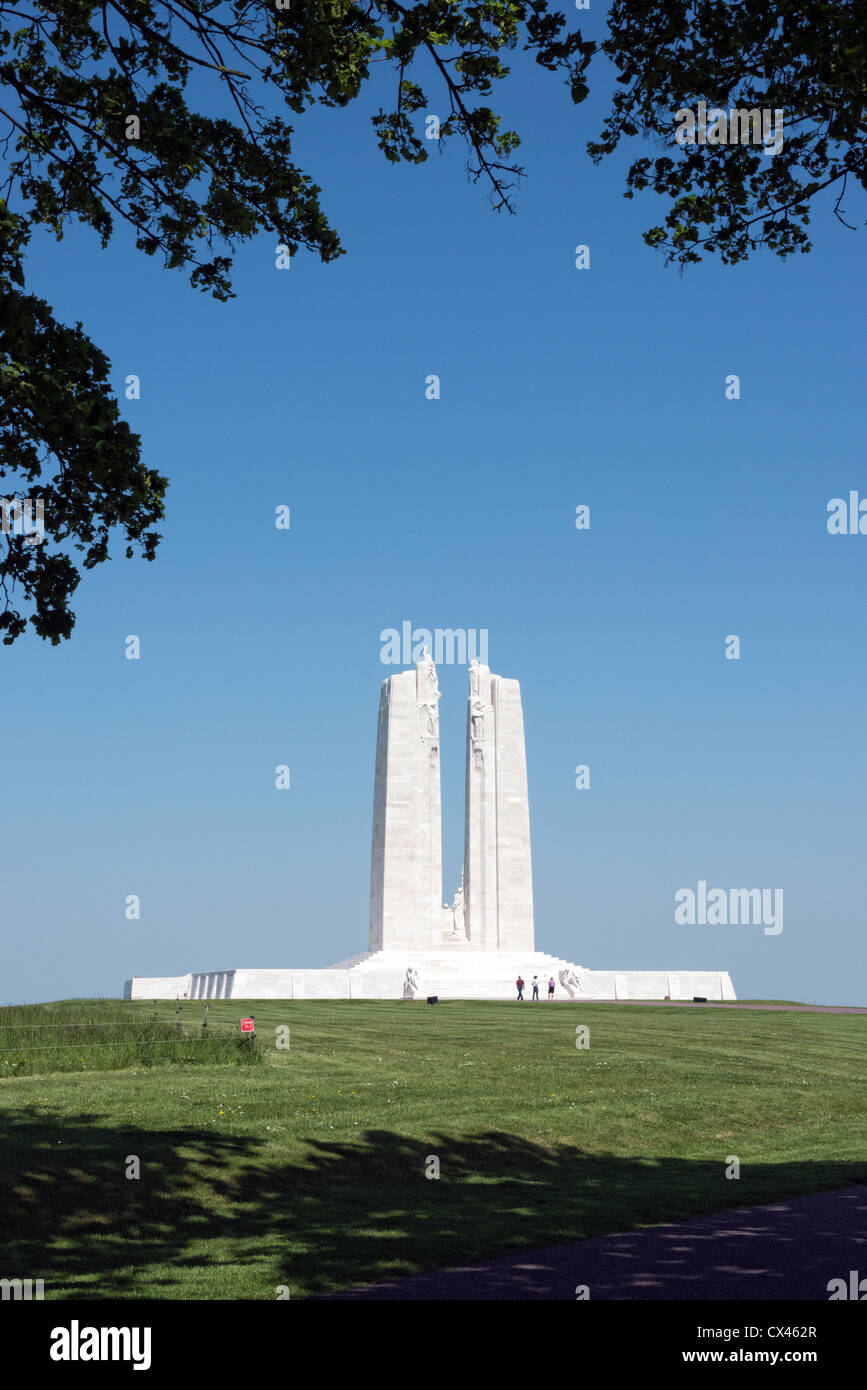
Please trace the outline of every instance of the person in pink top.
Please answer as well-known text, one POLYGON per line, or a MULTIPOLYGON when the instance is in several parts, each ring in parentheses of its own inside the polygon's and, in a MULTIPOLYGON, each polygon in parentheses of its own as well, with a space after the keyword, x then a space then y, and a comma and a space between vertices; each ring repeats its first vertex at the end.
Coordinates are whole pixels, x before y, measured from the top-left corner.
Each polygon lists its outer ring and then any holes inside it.
POLYGON ((553 976, 550 976, 548 983, 548 997, 549 1001, 554 998, 555 986, 555 982, 553 976))

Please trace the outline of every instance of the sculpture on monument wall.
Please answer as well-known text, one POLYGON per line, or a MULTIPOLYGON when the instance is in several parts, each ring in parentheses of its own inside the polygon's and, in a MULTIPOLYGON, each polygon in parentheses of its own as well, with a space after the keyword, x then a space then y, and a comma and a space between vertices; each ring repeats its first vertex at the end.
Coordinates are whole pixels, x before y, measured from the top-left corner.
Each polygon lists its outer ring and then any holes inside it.
POLYGON ((452 935, 458 939, 466 939, 466 922, 464 892, 464 871, 462 867, 460 884, 454 896, 450 909, 452 920, 452 935))
POLYGON ((574 998, 578 992, 583 993, 583 986, 577 974, 571 969, 561 969, 559 972, 560 983, 570 996, 574 998))
POLYGON ((474 768, 478 770, 484 769, 485 715, 485 704, 477 697, 471 700, 470 714, 471 730, 471 749, 474 768))
POLYGON ((470 664, 469 670, 470 686, 470 748, 473 767, 478 771, 484 771, 485 756, 486 717, 489 706, 483 698, 481 692, 481 666, 475 658, 470 664))
POLYGON ((438 714, 435 705, 425 704, 420 707, 420 732, 423 741, 438 743, 438 714))
POLYGON ((423 743, 430 746, 430 757, 432 763, 437 760, 439 739, 438 702, 441 697, 435 664, 428 654, 427 648, 424 648, 422 658, 417 669, 420 737, 423 743))
POLYGON ((456 891, 451 904, 444 903, 442 910, 442 941, 450 944, 468 940, 464 883, 464 872, 462 867, 460 885, 456 891))
POLYGON ((478 771, 482 771, 484 766, 485 719, 486 705, 481 696, 481 668, 477 659, 472 660, 469 667, 470 691, 470 748, 473 766, 478 771))

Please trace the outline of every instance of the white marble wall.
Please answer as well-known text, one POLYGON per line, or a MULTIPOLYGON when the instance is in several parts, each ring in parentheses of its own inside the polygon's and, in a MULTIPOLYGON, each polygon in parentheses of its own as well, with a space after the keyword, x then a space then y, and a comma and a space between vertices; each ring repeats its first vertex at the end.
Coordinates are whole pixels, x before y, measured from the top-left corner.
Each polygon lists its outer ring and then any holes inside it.
MULTIPOLYGON (((582 989, 571 991, 571 997, 626 1000, 656 999, 689 1000, 696 996, 705 997, 709 1000, 733 1000, 737 997, 728 972, 720 971, 582 971, 578 974, 582 989)), ((564 993, 558 987, 558 994, 564 993)))
POLYGON ((124 982, 123 999, 171 999, 187 997, 192 976, 188 974, 180 976, 158 977, 134 977, 124 982))
POLYGON ((496 728, 497 889, 498 919, 497 943, 499 950, 534 950, 534 923, 529 810, 523 715, 519 681, 494 675, 491 682, 496 728))
POLYGON ((470 691, 468 701, 466 767, 465 884, 470 943, 486 950, 534 950, 534 927, 529 812, 523 717, 519 681, 490 674, 489 667, 473 663, 470 668, 470 691))
POLYGON ((399 946, 411 949, 427 949, 441 934, 442 890, 440 761, 437 681, 434 663, 427 658, 412 670, 391 676, 382 684, 377 739, 372 843, 369 940, 371 951, 399 946))
POLYGON ((235 971, 234 997, 250 999, 343 999, 351 997, 349 970, 324 968, 305 970, 239 970, 235 971))
POLYGON ((471 946, 481 949, 497 949, 497 827, 496 804, 496 740, 495 713, 491 696, 492 677, 488 667, 474 663, 470 669, 470 690, 467 710, 465 836, 464 876, 467 931, 471 946))
POLYGON ((124 997, 136 999, 214 998, 257 999, 405 999, 407 966, 412 964, 416 973, 415 999, 435 994, 444 999, 513 999, 514 981, 519 971, 528 984, 537 973, 546 993, 549 974, 556 980, 556 1001, 655 999, 689 1000, 698 995, 715 1001, 737 999, 727 971, 588 971, 565 960, 540 953, 429 950, 409 957, 402 951, 376 953, 352 967, 302 970, 239 969, 171 977, 137 977, 126 982, 124 997), (188 992, 205 988, 218 977, 225 977, 226 995, 188 992), (566 988, 559 976, 563 968, 573 973, 577 982, 566 988))
POLYGON ((199 999, 219 999, 232 997, 233 993, 238 994, 233 989, 233 979, 235 971, 203 972, 195 973, 190 976, 188 997, 199 999))

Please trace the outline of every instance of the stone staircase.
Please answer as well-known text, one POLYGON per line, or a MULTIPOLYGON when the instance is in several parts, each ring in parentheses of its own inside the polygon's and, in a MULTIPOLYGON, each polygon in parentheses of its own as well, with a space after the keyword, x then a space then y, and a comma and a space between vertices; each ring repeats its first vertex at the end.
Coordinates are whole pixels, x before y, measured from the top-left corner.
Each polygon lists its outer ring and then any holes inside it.
POLYGON ((396 985, 399 998, 409 966, 416 972, 417 981, 416 998, 435 994, 447 998, 503 999, 514 997, 517 974, 524 978, 530 996, 533 975, 539 976, 540 992, 546 996, 548 976, 553 976, 556 984, 555 997, 567 994, 559 978, 561 970, 570 970, 580 977, 583 968, 571 961, 542 952, 493 951, 449 947, 422 951, 388 950, 370 953, 340 963, 340 968, 351 970, 353 997, 363 997, 369 989, 372 998, 381 993, 394 997, 396 985))

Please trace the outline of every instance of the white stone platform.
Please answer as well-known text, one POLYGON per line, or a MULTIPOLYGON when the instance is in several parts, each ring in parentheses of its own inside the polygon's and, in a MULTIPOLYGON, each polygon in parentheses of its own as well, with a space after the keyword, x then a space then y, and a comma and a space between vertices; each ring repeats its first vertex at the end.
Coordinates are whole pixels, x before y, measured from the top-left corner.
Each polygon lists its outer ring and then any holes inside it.
POLYGON ((424 999, 431 994, 443 999, 516 999, 515 980, 520 972, 525 982, 525 997, 530 1000, 533 974, 538 975, 541 995, 546 998, 548 977, 554 975, 557 1000, 687 999, 700 996, 713 1000, 733 1000, 737 997, 727 971, 625 971, 591 970, 542 952, 495 951, 453 947, 422 951, 377 951, 354 957, 323 969, 234 969, 165 977, 136 977, 125 982, 124 998, 135 999, 234 999, 424 999), (407 970, 415 972, 408 983, 407 970))

